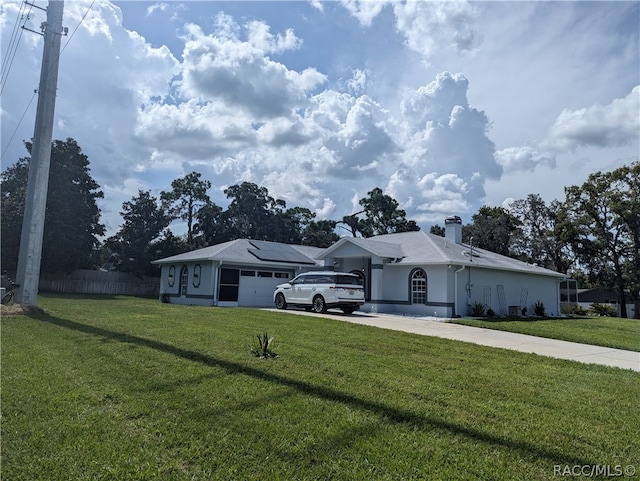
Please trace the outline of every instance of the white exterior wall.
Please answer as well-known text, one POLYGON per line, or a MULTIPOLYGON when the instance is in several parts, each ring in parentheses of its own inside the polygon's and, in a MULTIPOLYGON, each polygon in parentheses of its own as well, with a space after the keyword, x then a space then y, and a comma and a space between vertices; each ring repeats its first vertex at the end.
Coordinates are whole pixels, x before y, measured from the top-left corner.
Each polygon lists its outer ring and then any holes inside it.
POLYGON ((458 313, 464 316, 471 314, 470 306, 476 302, 484 303, 498 315, 507 315, 510 306, 518 307, 518 311, 523 307, 527 307, 527 315, 534 315, 534 304, 540 300, 545 306, 546 314, 555 316, 560 314, 560 304, 558 278, 547 276, 479 268, 467 268, 458 274, 458 313), (503 286, 504 296, 504 302, 501 306, 498 286, 503 286), (470 278, 471 289, 468 296, 466 288, 470 278))
POLYGON ((342 259, 335 259, 334 261, 339 263, 334 266, 332 262, 331 265, 326 265, 327 270, 333 270, 339 272, 347 272, 358 271, 362 272, 367 275, 369 263, 369 259, 357 258, 346 258, 342 259))
POLYGON ((452 298, 449 297, 448 280, 448 271, 447 266, 395 266, 391 264, 385 264, 383 284, 383 302, 377 306, 378 312, 386 312, 391 313, 395 312, 421 316, 449 317, 453 316, 452 298), (427 277, 427 304, 411 304, 411 288, 410 277, 412 272, 418 267, 425 270, 427 277))
POLYGON ((177 304, 210 306, 214 304, 214 267, 212 262, 198 262, 196 263, 187 263, 165 264, 161 265, 160 294, 160 301, 164 295, 168 296, 169 302, 177 304), (187 296, 180 295, 180 274, 183 266, 187 266, 188 270, 188 277, 187 296), (174 279, 173 286, 169 285, 169 273, 172 266, 174 269, 174 279), (199 272, 197 281, 194 277, 196 270, 196 266, 199 266, 199 272))

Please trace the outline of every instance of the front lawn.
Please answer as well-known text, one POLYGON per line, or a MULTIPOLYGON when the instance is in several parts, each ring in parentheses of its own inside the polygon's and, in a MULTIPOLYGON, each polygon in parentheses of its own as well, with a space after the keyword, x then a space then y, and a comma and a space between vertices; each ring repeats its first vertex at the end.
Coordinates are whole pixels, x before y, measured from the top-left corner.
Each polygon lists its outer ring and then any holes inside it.
POLYGON ((640 466, 640 412, 637 408, 640 386, 638 373, 363 326, 324 318, 250 309, 187 307, 128 297, 105 298, 42 296, 39 301, 44 312, 1 319, 2 377, 2 479, 13 480, 356 480, 557 480, 559 470, 579 466, 640 466), (252 356, 247 345, 265 331, 275 338, 272 348, 280 357, 266 360, 252 356))
POLYGON ((453 323, 538 336, 586 344, 636 351, 640 351, 640 320, 609 317, 570 317, 566 318, 543 319, 533 318, 519 318, 451 319, 453 323))

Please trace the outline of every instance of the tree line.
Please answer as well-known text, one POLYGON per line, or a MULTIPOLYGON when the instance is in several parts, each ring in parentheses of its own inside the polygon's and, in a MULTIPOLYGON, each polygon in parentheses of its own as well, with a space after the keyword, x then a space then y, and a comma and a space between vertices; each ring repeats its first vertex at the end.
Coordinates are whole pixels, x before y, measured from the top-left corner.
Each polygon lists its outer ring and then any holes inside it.
MULTIPOLYGON (((195 171, 175 180, 157 198, 149 191, 140 191, 121 207, 122 224, 115 234, 103 241, 105 231, 97 201, 105 196, 90 174, 89 160, 74 139, 53 141, 41 270, 44 276, 77 269, 102 267, 143 275, 157 275, 157 267, 149 263, 153 260, 240 238, 322 247, 328 247, 340 238, 339 234, 366 237, 382 234, 421 230, 416 222, 407 218, 397 201, 376 187, 359 201, 360 210, 339 220, 319 220, 307 207, 287 207, 285 200, 272 197, 266 188, 246 181, 223 190, 229 201, 226 209, 215 204, 206 193, 213 185, 195 171), (181 220, 186 234, 176 236, 169 227, 181 220)), ((580 286, 599 286, 616 290, 622 302, 622 315, 626 318, 625 301, 640 299, 640 161, 609 172, 593 172, 583 185, 565 187, 565 201, 554 200, 547 204, 538 194, 532 194, 505 207, 482 206, 463 228, 463 242, 566 274, 579 281, 580 286)), ((17 263, 30 157, 23 157, 0 174, 2 245, 2 269, 14 274, 17 263)), ((444 228, 434 224, 429 232, 444 236, 444 228)), ((24 142, 30 155, 33 144, 24 142)))

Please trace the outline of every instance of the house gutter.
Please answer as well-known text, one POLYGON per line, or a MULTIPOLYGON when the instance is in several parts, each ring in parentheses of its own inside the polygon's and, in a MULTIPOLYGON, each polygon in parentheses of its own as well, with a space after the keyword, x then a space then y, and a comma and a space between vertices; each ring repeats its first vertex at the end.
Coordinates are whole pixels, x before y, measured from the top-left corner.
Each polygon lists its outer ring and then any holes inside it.
POLYGON ((460 269, 456 270, 454 273, 454 316, 455 316, 459 315, 458 310, 458 274, 466 269, 466 266, 462 265, 460 269))

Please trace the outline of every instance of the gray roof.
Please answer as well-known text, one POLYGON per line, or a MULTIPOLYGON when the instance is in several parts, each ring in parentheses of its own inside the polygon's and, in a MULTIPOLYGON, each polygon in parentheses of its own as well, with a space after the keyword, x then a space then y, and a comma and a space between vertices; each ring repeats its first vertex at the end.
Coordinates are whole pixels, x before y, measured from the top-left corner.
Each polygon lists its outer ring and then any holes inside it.
POLYGON ((394 243, 402 246, 405 256, 395 264, 404 265, 448 264, 473 267, 473 266, 494 269, 529 273, 557 277, 565 277, 565 275, 557 272, 479 248, 464 244, 457 244, 443 237, 421 231, 409 232, 375 236, 376 241, 388 243, 394 243), (473 256, 470 255, 473 249, 473 256))
POLYGON ((396 242, 383 242, 378 240, 380 236, 375 237, 376 240, 369 238, 343 237, 338 241, 328 248, 324 250, 325 251, 316 258, 320 259, 324 259, 329 256, 335 251, 347 243, 351 243, 378 257, 393 258, 400 258, 404 256, 404 253, 401 245, 396 242))
POLYGON ((237 264, 280 266, 292 266, 303 265, 317 267, 322 267, 326 258, 348 243, 356 246, 371 254, 383 258, 394 260, 386 266, 454 265, 511 271, 555 277, 566 277, 565 275, 554 271, 475 247, 471 257, 471 246, 464 244, 458 244, 442 237, 421 231, 381 235, 369 238, 344 237, 327 249, 308 246, 288 245, 307 258, 310 264, 298 264, 289 262, 262 261, 250 252, 256 249, 249 239, 239 239, 154 261, 153 264, 206 261, 219 261, 237 264))
MULTIPOLYGON (((161 264, 185 262, 212 261, 219 261, 237 264, 260 264, 272 266, 278 265, 283 266, 300 265, 296 263, 288 262, 267 261, 259 259, 250 252, 256 248, 249 239, 239 239, 199 249, 189 252, 153 261, 154 264, 161 264)), ((303 265, 312 266, 320 266, 324 264, 315 261, 315 257, 322 253, 325 249, 308 246, 303 246, 287 244, 290 247, 294 249, 306 258, 303 265)), ((276 245, 279 243, 269 243, 276 245)))

